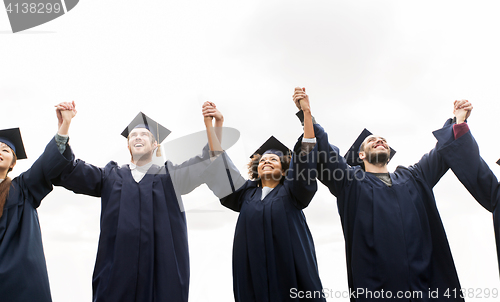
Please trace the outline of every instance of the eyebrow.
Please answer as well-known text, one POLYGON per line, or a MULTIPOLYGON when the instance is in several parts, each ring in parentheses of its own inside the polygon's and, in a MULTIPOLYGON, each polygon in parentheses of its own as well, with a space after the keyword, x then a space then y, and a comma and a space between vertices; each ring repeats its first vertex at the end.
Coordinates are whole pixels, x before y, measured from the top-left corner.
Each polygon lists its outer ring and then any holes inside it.
POLYGON ((263 156, 259 159, 262 160, 266 158, 275 158, 275 159, 280 157, 278 156, 273 154, 265 157, 263 156))

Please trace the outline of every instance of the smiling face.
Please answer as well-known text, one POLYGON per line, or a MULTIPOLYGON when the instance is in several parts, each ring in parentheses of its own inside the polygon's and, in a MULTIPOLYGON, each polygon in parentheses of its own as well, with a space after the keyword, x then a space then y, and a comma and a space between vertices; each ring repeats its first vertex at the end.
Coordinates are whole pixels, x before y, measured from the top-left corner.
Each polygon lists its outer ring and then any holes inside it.
POLYGON ((144 128, 134 128, 130 133, 128 137, 128 147, 132 156, 133 160, 146 159, 149 157, 152 158, 153 150, 157 148, 157 143, 152 134, 148 129, 144 128))
POLYGON ((374 164, 387 164, 390 158, 390 148, 385 138, 379 136, 369 135, 363 142, 360 149, 359 155, 360 159, 364 160, 366 159, 369 163, 374 164))
POLYGON ((267 153, 269 154, 265 154, 260 158, 257 170, 258 172, 258 176, 262 179, 271 179, 279 181, 284 174, 284 172, 282 168, 281 161, 279 156, 275 154, 267 153))
POLYGON ((14 167, 16 163, 15 159, 15 155, 11 148, 7 145, 1 142, 0 143, 0 171, 5 171, 5 174, 9 171, 14 167))

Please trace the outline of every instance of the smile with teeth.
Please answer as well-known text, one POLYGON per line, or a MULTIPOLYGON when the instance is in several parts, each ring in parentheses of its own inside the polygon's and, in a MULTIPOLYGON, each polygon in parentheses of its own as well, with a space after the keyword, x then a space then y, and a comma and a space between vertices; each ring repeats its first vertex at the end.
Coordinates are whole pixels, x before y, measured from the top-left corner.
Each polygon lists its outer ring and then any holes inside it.
POLYGON ((133 146, 135 147, 143 147, 144 145, 142 143, 138 143, 133 146))

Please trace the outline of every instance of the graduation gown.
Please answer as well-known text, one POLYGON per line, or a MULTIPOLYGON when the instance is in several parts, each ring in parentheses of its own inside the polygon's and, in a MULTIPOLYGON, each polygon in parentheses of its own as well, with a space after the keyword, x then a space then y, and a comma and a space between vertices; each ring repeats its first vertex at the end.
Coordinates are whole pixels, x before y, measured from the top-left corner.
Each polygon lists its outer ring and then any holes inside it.
POLYGON ((497 206, 500 199, 500 185, 496 177, 482 158, 481 158, 478 145, 469 130, 467 133, 443 147, 439 152, 445 160, 460 181, 477 201, 487 210, 493 214, 493 220, 498 260, 500 266, 500 208, 497 206))
POLYGON ((53 190, 51 180, 59 175, 65 166, 71 162, 71 152, 68 146, 65 154, 61 155, 54 139, 52 139, 41 156, 35 162, 30 169, 13 179, 0 222, 0 301, 11 302, 48 302, 52 301, 50 292, 49 283, 37 211, 43 198, 53 190))
POLYGON ((449 122, 441 131, 435 148, 423 156, 418 163, 409 167, 398 166, 395 172, 389 174, 393 184, 390 188, 374 175, 367 173, 359 166, 351 167, 339 153, 339 149, 329 144, 327 135, 321 126, 314 124, 319 156, 318 179, 329 188, 330 192, 337 197, 337 203, 345 239, 349 289, 357 294, 351 296, 351 301, 380 301, 381 297, 389 298, 388 295, 392 295, 391 301, 437 301, 429 297, 429 293, 438 290, 439 300, 454 301, 464 301, 459 297, 460 285, 443 225, 438 212, 432 189, 449 168, 437 151, 446 143, 454 139, 451 125, 449 122), (397 292, 421 292, 421 296, 398 299, 397 292))
POLYGON ((93 276, 93 302, 139 302, 188 301, 189 277, 189 262, 187 229, 185 213, 180 209, 180 195, 189 193, 202 183, 199 177, 202 170, 210 163, 207 146, 202 155, 193 158, 177 166, 168 161, 163 167, 152 165, 146 174, 139 183, 134 180, 128 165, 120 166, 112 161, 103 168, 96 167, 77 159, 62 175, 57 184, 75 192, 101 198, 100 236, 93 276))
POLYGON ((235 231, 233 247, 233 285, 235 302, 313 301, 326 301, 322 294, 322 286, 319 275, 313 239, 302 211, 309 204, 317 189, 314 171, 316 164, 312 161, 316 148, 306 156, 302 156, 296 165, 291 164, 285 181, 277 186, 261 200, 262 190, 257 181, 247 181, 240 187, 236 178, 241 178, 236 168, 227 159, 226 166, 230 181, 227 183, 226 172, 217 173, 213 167, 224 160, 226 155, 219 156, 212 166, 207 169, 202 177, 207 180, 207 184, 220 198, 220 187, 235 187, 236 191, 220 200, 222 205, 239 213, 235 231), (315 298, 307 300, 308 295, 315 298))

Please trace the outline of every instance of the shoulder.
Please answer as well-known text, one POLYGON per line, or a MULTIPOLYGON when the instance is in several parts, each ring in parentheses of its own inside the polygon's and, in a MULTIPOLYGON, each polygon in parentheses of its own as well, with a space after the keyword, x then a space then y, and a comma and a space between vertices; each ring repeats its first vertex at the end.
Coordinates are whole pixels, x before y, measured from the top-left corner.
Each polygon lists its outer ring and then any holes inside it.
POLYGON ((408 167, 403 166, 399 165, 391 176, 394 175, 394 179, 398 180, 401 182, 408 181, 406 180, 417 178, 418 176, 418 172, 415 166, 413 165, 412 165, 408 167))

